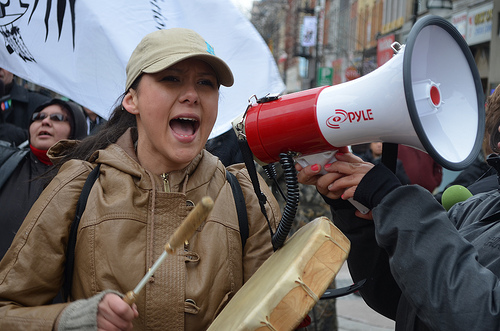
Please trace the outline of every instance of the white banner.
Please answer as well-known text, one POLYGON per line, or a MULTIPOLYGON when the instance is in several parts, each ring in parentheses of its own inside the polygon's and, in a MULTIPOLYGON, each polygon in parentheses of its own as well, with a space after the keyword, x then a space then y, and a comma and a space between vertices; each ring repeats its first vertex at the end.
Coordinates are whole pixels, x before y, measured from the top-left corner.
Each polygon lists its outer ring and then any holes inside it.
POLYGON ((317 20, 316 16, 305 16, 303 21, 302 34, 301 46, 306 47, 312 47, 316 45, 317 31, 317 20))
POLYGON ((249 98, 254 95, 261 97, 268 93, 281 93, 285 88, 274 60, 266 44, 252 25, 229 0, 59 0, 55 1, 39 0, 11 0, 5 5, 0 1, 0 33, 5 42, 5 47, 0 46, 0 66, 20 77, 52 90, 85 106, 107 119, 119 96, 125 91, 125 67, 130 55, 143 36, 157 29, 183 27, 195 30, 214 47, 216 54, 228 63, 235 77, 235 84, 229 88, 221 87, 218 118, 211 137, 219 135, 230 128, 230 121, 245 111, 249 98))

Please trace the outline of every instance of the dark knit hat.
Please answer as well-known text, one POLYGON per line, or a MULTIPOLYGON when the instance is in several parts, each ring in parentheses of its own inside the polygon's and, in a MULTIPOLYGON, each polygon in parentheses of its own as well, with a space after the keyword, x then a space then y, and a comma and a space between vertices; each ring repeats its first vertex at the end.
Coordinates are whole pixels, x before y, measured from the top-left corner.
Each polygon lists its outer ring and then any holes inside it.
MULTIPOLYGON (((58 105, 68 111, 70 115, 69 124, 70 122, 71 131, 69 139, 73 139, 80 140, 87 136, 87 125, 85 117, 84 112, 81 106, 71 101, 66 101, 56 98, 42 104, 35 109, 33 113, 39 112, 51 105, 58 105)), ((30 125, 33 121, 31 119, 30 125)))

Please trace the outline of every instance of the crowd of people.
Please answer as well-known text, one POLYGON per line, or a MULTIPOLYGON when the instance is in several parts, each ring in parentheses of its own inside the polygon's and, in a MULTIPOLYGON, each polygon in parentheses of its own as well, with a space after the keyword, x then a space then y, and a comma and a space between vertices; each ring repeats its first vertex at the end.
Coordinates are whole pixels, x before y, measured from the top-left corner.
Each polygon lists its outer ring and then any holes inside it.
MULTIPOLYGON (((0 243, 0 329, 5 330, 166 330, 204 330, 273 251, 271 236, 281 217, 280 205, 262 177, 256 176, 267 202, 263 209, 237 148, 234 133, 230 131, 214 140, 207 141, 217 116, 220 85, 230 87, 235 82, 231 70, 200 35, 189 29, 175 28, 156 31, 145 36, 133 51, 126 68, 126 82, 118 105, 107 120, 66 98, 54 98, 30 91, 15 83, 12 73, 0 68, 0 92, 3 104, 0 127, 0 207, 2 211, 0 243), (206 195, 214 199, 214 208, 206 220, 175 254, 169 255, 131 306, 123 300, 124 293, 134 288, 162 253, 166 242, 190 212, 206 195), (228 180, 235 177, 243 193, 247 218, 245 225, 240 222, 233 188, 228 180), (87 206, 78 218, 75 242, 71 232, 80 198, 90 174, 97 178, 86 192, 87 206), (63 287, 67 290, 62 299, 57 299, 63 287), (68 271, 68 260, 75 262, 68 271)), ((442 170, 427 154, 402 148, 395 174, 380 161, 382 142, 372 142, 364 154, 336 153, 337 162, 325 165, 296 166, 299 182, 319 192, 317 204, 330 207, 333 222, 352 241, 348 264, 353 280, 367 280, 360 293, 367 304, 381 314, 395 320, 397 330, 500 330, 500 260, 497 256, 500 209, 500 196, 497 171, 487 163, 488 155, 500 154, 500 87, 487 99, 485 143, 478 162, 463 172, 463 184, 471 187, 474 196, 445 212, 435 191, 441 182, 442 170), (348 202, 351 197, 371 210, 363 215, 348 202)))

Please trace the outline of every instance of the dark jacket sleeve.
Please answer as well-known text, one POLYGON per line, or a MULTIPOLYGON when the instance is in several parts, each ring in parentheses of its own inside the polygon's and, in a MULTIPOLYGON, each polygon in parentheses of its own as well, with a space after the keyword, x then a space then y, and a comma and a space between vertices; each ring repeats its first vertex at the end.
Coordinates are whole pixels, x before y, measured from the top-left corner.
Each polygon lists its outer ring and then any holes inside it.
POLYGON ((360 292, 364 300, 372 309, 389 318, 395 319, 397 307, 401 292, 394 280, 390 272, 387 253, 377 245, 375 238, 375 230, 373 222, 359 218, 354 215, 355 209, 348 201, 340 200, 331 200, 325 197, 325 201, 330 204, 334 223, 348 238, 351 242, 351 249, 347 260, 349 270, 354 283, 366 278, 367 281, 361 289, 360 292))

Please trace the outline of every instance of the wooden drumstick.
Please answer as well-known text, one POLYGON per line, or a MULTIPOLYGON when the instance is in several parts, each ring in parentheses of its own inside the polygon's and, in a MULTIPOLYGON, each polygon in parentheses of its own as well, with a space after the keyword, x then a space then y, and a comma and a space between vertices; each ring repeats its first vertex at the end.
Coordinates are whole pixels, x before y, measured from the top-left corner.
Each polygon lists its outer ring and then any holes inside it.
POLYGON ((206 218, 212 209, 214 204, 213 200, 209 196, 202 198, 201 202, 191 211, 179 227, 170 238, 166 245, 164 251, 153 265, 148 272, 142 279, 133 291, 127 292, 123 299, 126 302, 130 305, 134 303, 139 293, 153 274, 161 264, 168 254, 173 254, 177 248, 193 235, 196 230, 206 218))

